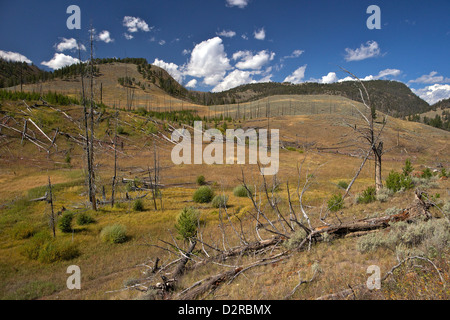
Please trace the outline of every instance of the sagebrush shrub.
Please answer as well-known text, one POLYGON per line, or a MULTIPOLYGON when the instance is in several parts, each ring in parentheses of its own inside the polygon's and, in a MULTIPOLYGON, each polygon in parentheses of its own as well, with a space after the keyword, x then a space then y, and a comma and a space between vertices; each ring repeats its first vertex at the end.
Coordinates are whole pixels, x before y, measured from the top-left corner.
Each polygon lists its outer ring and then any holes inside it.
POLYGON ((216 195, 213 199, 211 205, 215 208, 223 208, 227 207, 228 199, 229 199, 228 196, 224 195, 216 195))
POLYGON ((376 200, 382 202, 386 202, 393 193, 390 189, 384 187, 380 189, 376 195, 376 200))
POLYGON ((441 219, 432 219, 427 221, 419 220, 414 223, 400 222, 392 224, 389 232, 378 232, 369 234, 360 238, 357 243, 357 249, 362 253, 371 252, 381 248, 387 248, 393 250, 400 256, 404 257, 412 254, 433 257, 442 254, 450 244, 450 224, 447 220, 441 219))
POLYGON ((297 248, 306 237, 307 236, 306 232, 302 229, 298 229, 288 240, 284 242, 284 245, 287 249, 292 250, 297 248))

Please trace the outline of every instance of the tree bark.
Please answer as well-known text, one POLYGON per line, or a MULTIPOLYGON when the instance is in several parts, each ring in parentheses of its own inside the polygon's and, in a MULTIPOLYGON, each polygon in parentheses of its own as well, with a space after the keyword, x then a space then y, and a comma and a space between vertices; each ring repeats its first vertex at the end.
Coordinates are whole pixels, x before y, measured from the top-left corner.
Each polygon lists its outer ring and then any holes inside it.
POLYGON ((377 193, 383 188, 382 177, 382 162, 383 146, 383 142, 380 142, 377 147, 373 150, 375 162, 375 175, 376 193, 377 193))

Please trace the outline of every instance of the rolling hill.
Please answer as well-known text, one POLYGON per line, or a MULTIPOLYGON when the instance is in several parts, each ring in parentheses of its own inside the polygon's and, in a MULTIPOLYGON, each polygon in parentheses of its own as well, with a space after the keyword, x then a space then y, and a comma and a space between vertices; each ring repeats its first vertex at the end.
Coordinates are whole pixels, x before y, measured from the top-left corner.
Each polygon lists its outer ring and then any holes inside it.
MULTIPOLYGON (((204 111, 206 106, 233 105, 239 103, 254 102, 258 100, 277 95, 329 95, 345 97, 355 101, 361 102, 358 88, 353 81, 332 84, 304 83, 296 85, 287 83, 263 83, 242 85, 224 92, 217 93, 190 91, 183 87, 164 70, 148 63, 145 59, 130 58, 120 59, 96 59, 96 70, 95 85, 96 95, 106 104, 112 105, 115 103, 124 106, 136 108, 143 107, 149 109, 154 108, 181 109, 194 107, 204 111)), ((14 81, 8 84, 17 84, 17 76, 20 72, 20 68, 25 68, 30 76, 25 77, 25 85, 23 90, 30 91, 52 90, 69 95, 76 96, 80 95, 79 69, 76 65, 64 68, 51 73, 41 71, 37 67, 3 61, 0 73, 0 79, 10 79, 14 75, 14 81)), ((379 111, 395 117, 405 117, 411 115, 431 111, 433 107, 413 93, 405 84, 396 81, 374 80, 365 82, 373 103, 379 111)), ((13 90, 18 90, 17 85, 13 90)))

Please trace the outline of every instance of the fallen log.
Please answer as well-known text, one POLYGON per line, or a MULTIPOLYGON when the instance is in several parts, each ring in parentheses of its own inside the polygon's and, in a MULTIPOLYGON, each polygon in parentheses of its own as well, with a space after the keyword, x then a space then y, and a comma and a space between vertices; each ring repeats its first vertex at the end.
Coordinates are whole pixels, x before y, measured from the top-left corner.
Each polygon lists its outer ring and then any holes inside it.
MULTIPOLYGON (((212 262, 220 261, 224 261, 232 257, 241 256, 246 254, 250 252, 255 252, 280 243, 283 239, 278 236, 276 236, 271 239, 255 242, 242 246, 230 249, 230 250, 221 253, 215 256, 198 262, 191 266, 189 270, 192 270, 212 262)), ((199 241, 201 240, 196 240, 199 241)))
POLYGON ((407 222, 412 221, 420 217, 423 217, 430 220, 431 216, 429 209, 431 205, 423 200, 423 192, 416 190, 415 195, 415 200, 412 206, 403 210, 397 214, 375 218, 358 220, 354 222, 328 226, 318 228, 311 232, 298 247, 301 248, 308 240, 310 241, 314 240, 319 241, 324 233, 341 237, 356 233, 356 234, 389 227, 390 224, 401 221, 405 221, 407 222))
POLYGON ((242 268, 236 268, 205 279, 197 282, 189 288, 182 292, 180 294, 176 299, 183 300, 194 300, 206 292, 213 290, 220 286, 221 284, 226 282, 233 278, 234 276, 242 270, 242 268))

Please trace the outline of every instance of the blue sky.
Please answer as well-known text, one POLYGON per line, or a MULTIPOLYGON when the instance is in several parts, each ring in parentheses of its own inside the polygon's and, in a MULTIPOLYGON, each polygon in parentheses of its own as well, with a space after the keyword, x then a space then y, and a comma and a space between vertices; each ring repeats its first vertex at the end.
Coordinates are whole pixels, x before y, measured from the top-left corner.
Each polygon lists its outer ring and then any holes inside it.
MULTIPOLYGON (((0 0, 0 57, 31 62, 43 69, 50 70, 75 62, 78 55, 74 47, 78 39, 88 48, 89 28, 91 22, 96 31, 95 57, 141 57, 164 68, 183 84, 195 90, 220 91, 245 83, 270 81, 299 83, 310 81, 323 83, 341 81, 347 77, 338 66, 348 69, 363 79, 388 79, 404 82, 417 94, 431 103, 450 96, 450 0, 415 1, 311 0, 173 0, 84 1, 77 0, 66 1, 0 0), (66 12, 68 5, 77 5, 81 10, 81 30, 69 30, 65 24, 69 16, 66 12), (367 29, 366 21, 372 15, 365 12, 370 5, 377 5, 381 11, 381 29, 367 29)), ((88 50, 82 52, 82 60, 88 59, 88 50)))

